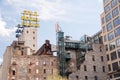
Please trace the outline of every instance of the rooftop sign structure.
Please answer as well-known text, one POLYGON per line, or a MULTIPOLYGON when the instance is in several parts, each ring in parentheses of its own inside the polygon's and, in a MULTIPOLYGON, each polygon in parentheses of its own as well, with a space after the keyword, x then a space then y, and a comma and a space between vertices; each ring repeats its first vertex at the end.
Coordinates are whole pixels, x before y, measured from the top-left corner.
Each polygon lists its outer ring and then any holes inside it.
POLYGON ((24 29, 24 27, 33 27, 37 28, 41 25, 39 25, 38 14, 37 12, 33 12, 25 10, 24 10, 22 14, 21 19, 22 20, 21 24, 19 24, 15 27, 19 28, 16 30, 16 38, 20 38, 19 37, 23 31, 24 29))
POLYGON ((24 10, 22 14, 21 19, 22 21, 21 26, 26 27, 37 27, 35 28, 39 27, 38 13, 37 12, 33 12, 24 10))

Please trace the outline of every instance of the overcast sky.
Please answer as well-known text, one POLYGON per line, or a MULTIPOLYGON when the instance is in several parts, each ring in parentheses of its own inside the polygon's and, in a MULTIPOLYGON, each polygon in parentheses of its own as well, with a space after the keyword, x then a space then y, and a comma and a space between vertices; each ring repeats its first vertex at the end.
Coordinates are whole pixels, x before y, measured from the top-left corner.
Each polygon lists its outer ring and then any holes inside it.
POLYGON ((54 44, 56 43, 56 37, 55 26, 56 22, 59 22, 59 24, 62 29, 65 33, 65 35, 73 36, 72 37, 72 39, 79 40, 81 36, 85 34, 89 35, 93 35, 94 34, 101 29, 100 19, 100 15, 103 11, 102 0, 0 0, 0 40, 0 62, 2 61, 2 57, 4 52, 5 52, 6 46, 9 46, 12 42, 13 40, 17 40, 15 37, 15 27, 16 25, 21 23, 20 17, 23 10, 37 11, 39 14, 40 24, 40 28, 38 28, 38 48, 43 44, 46 39, 49 39, 53 45, 54 44))

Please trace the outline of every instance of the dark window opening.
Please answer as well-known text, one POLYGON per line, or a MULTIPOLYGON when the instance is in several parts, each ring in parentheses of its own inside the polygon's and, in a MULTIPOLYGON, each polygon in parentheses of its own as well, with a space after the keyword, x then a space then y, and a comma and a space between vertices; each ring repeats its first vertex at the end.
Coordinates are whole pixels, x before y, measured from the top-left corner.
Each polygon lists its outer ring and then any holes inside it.
POLYGON ((111 71, 111 66, 112 65, 108 64, 108 71, 111 71))
POLYGON ((93 66, 93 69, 96 73, 96 66, 93 66))
POLYGON ((44 69, 44 73, 46 73, 46 69, 44 69))
POLYGON ((117 59, 116 51, 114 52, 112 52, 111 55, 111 60, 113 60, 117 59))
POLYGON ((101 60, 103 63, 104 59, 104 58, 105 57, 101 56, 101 60))
POLYGON ((23 51, 21 51, 21 55, 23 56, 23 51))
POLYGON ((31 69, 28 69, 28 73, 31 73, 31 69))
POLYGON ((92 61, 95 61, 95 57, 96 56, 92 55, 92 61))
POLYGON ((113 64, 112 62, 112 67, 113 71, 119 70, 118 69, 118 62, 114 62, 113 64))
POLYGON ((15 75, 16 74, 15 70, 12 70, 12 75, 15 75))
POLYGON ((98 80, 98 77, 96 76, 94 76, 94 80, 98 80))
POLYGON ((105 71, 105 66, 102 67, 103 71, 104 73, 105 71))
POLYGON ((111 60, 109 59, 109 55, 107 53, 107 61, 111 60))
POLYGON ((85 76, 85 80, 88 80, 88 76, 85 76))
POLYGON ((100 52, 102 52, 102 47, 100 45, 100 52))
POLYGON ((87 71, 87 68, 85 64, 84 67, 84 71, 87 71))

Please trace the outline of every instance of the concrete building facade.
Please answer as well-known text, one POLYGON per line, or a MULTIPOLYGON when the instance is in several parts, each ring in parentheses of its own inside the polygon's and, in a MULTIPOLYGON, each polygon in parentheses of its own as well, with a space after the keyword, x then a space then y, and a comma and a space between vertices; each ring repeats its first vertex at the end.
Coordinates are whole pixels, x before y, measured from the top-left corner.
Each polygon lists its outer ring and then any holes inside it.
POLYGON ((108 72, 108 76, 110 80, 119 80, 120 78, 120 71, 119 73, 120 65, 120 0, 103 0, 103 5, 104 11, 101 15, 101 20, 102 30, 103 42, 106 47, 106 54, 107 60, 108 72))

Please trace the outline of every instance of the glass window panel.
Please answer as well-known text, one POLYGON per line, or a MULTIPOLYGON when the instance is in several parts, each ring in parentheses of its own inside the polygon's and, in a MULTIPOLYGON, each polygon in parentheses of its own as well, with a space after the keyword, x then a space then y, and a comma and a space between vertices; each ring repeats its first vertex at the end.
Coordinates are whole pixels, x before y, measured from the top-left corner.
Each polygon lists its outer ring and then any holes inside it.
POLYGON ((111 7, 110 8, 110 4, 109 4, 104 7, 105 13, 109 11, 111 7))
POLYGON ((120 38, 116 40, 116 43, 117 47, 120 47, 120 38))
POLYGON ((111 50, 115 49, 115 42, 113 42, 109 44, 110 51, 111 50))
POLYGON ((111 60, 113 60, 117 59, 116 51, 114 52, 112 52, 111 55, 111 60))
POLYGON ((107 31, 111 30, 112 28, 112 23, 110 23, 112 22, 108 23, 106 27, 107 27, 107 31))
POLYGON ((112 67, 113 71, 119 70, 118 69, 118 62, 114 62, 113 64, 112 62, 112 67))
POLYGON ((120 18, 118 16, 117 18, 113 20, 113 23, 114 27, 118 26, 120 23, 120 18))
POLYGON ((119 10, 118 12, 118 7, 116 8, 112 11, 112 15, 114 18, 117 14, 118 16, 119 10))
POLYGON ((113 39, 114 39, 114 33, 112 32, 111 31, 108 35, 108 39, 109 41, 113 39))
POLYGON ((120 35, 120 27, 115 30, 115 35, 116 37, 120 35))
POLYGON ((111 13, 110 13, 105 16, 106 20, 107 23, 110 19, 111 21, 111 13))
POLYGON ((116 4, 117 6, 118 1, 119 0, 112 0, 111 5, 113 8, 116 4))
POLYGON ((120 49, 117 50, 118 56, 120 59, 120 49))

